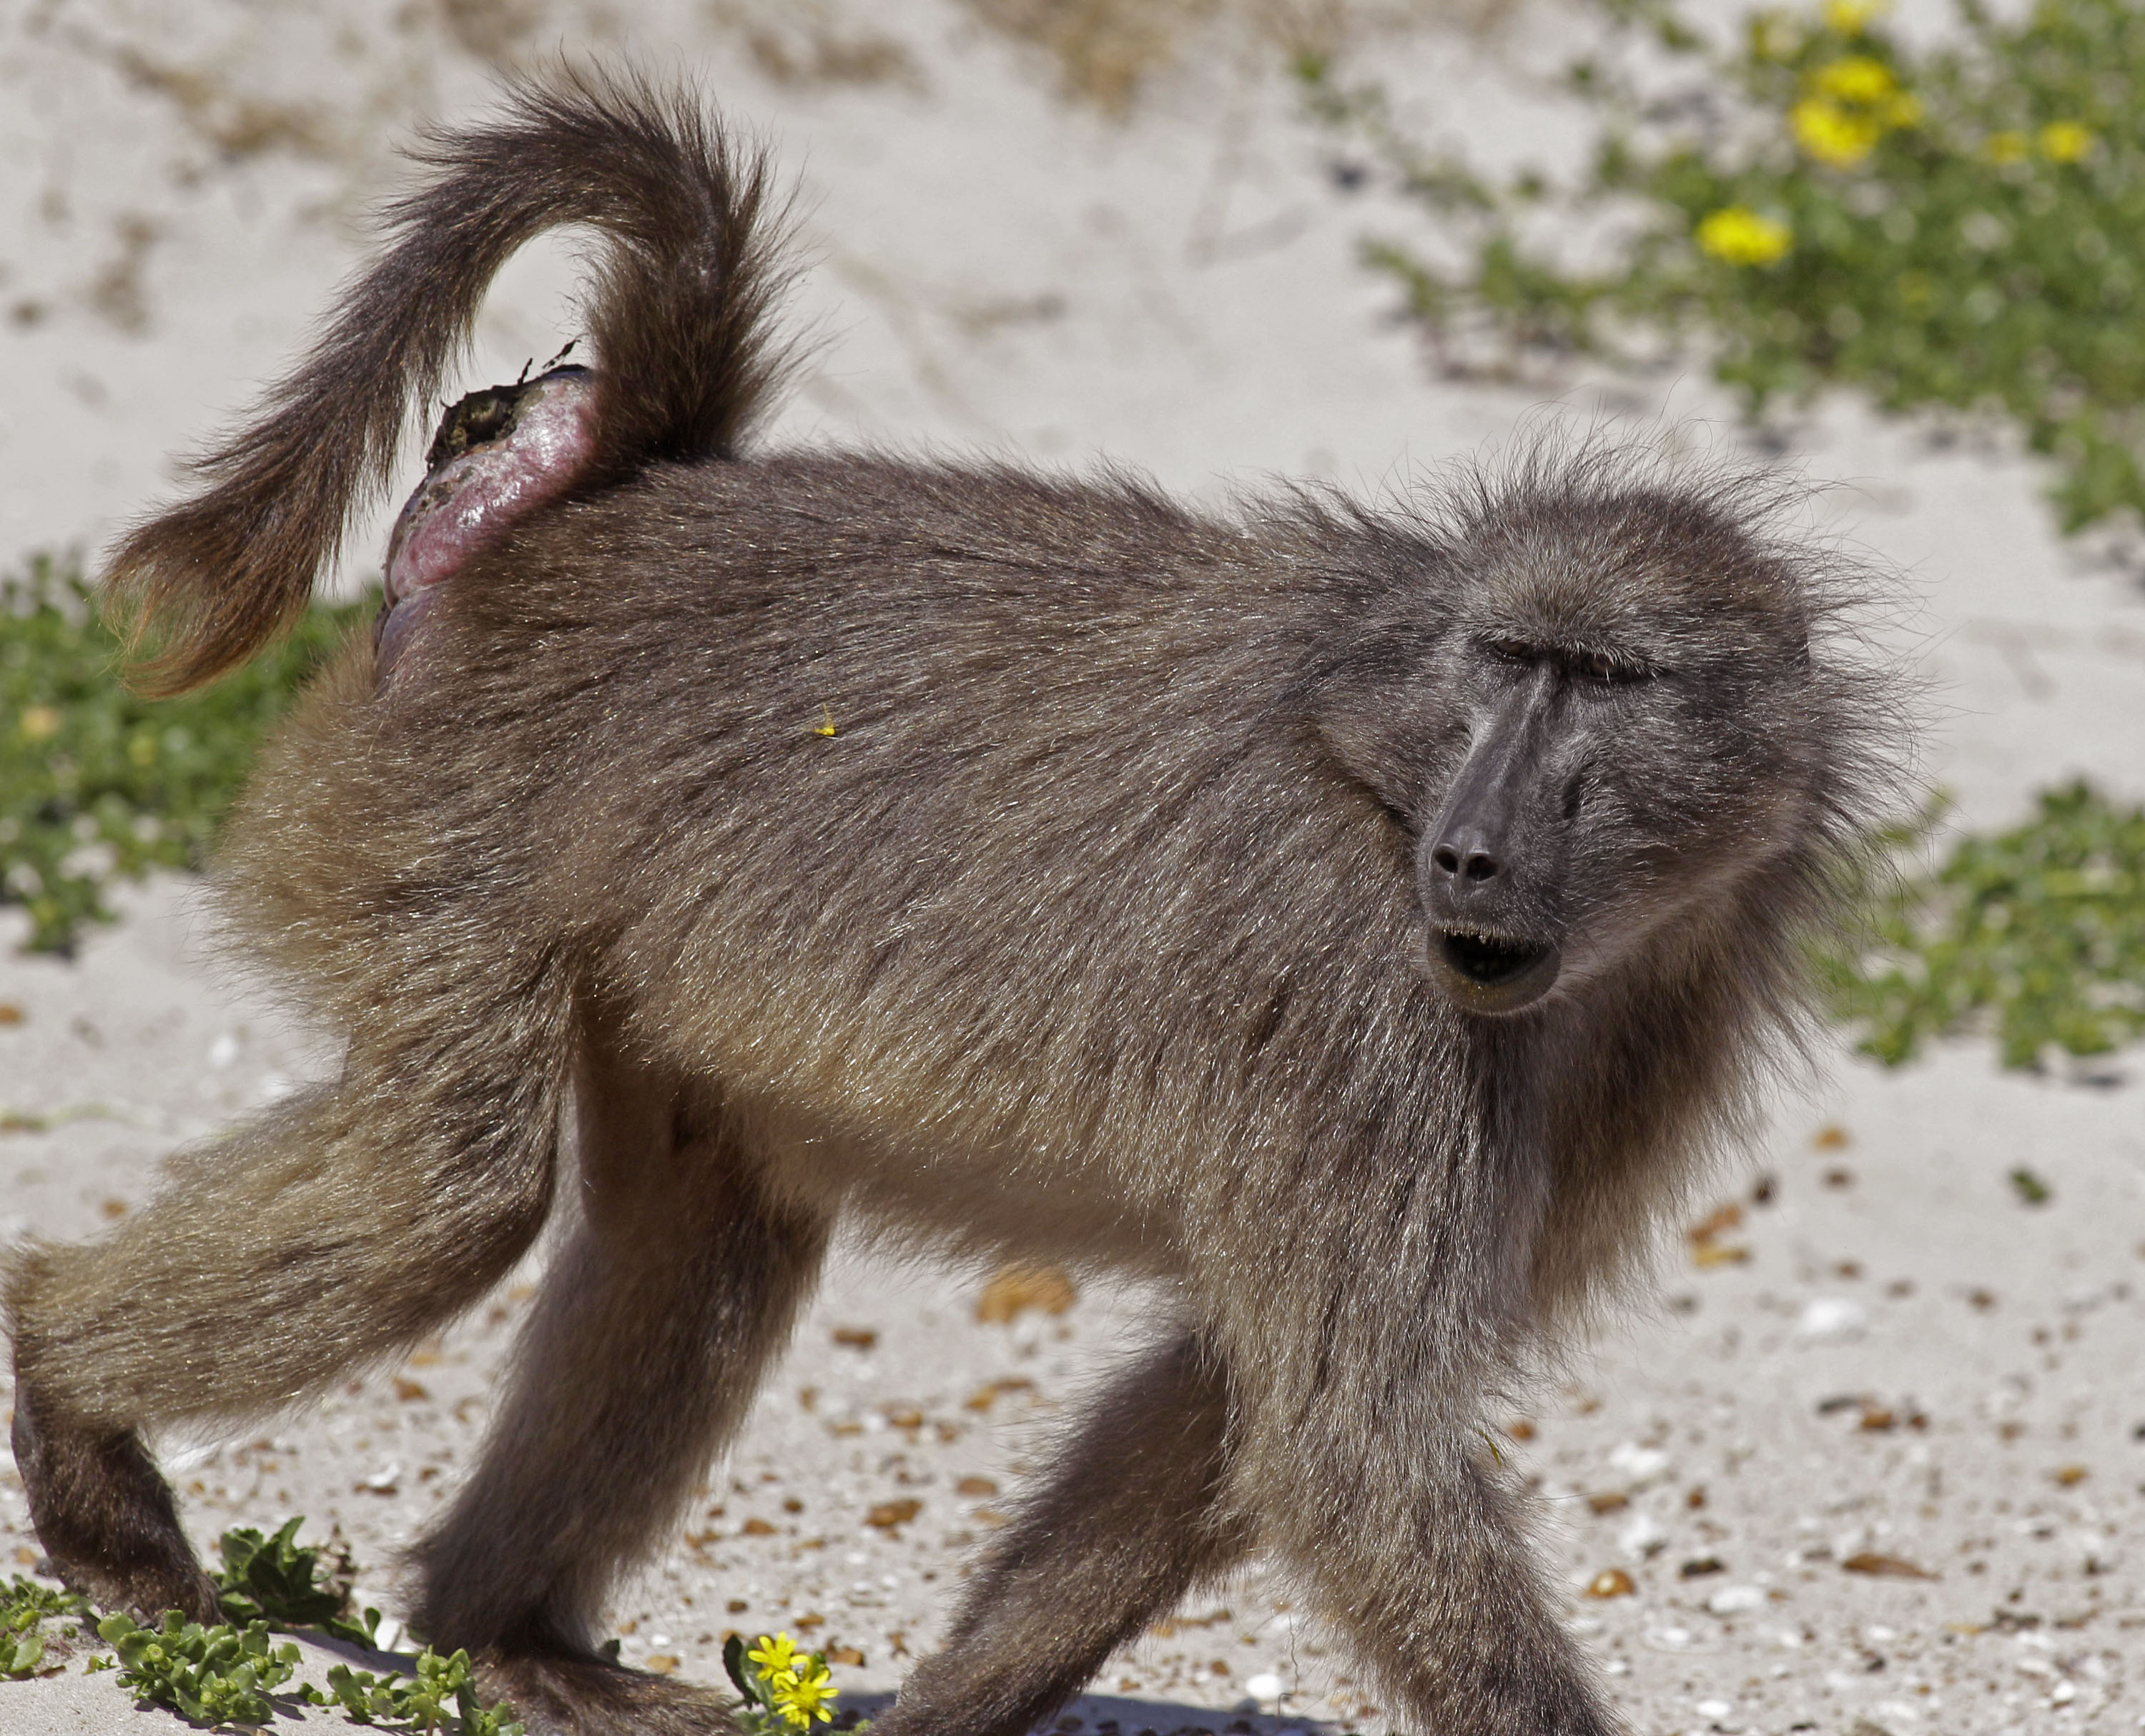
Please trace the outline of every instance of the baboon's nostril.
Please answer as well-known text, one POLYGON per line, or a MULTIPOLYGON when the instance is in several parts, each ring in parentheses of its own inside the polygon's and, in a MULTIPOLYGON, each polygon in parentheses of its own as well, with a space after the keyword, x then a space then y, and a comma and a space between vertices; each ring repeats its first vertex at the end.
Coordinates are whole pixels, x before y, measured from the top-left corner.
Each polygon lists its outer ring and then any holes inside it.
POLYGON ((1430 860, 1439 873, 1468 884, 1479 886, 1501 877, 1504 866, 1499 856, 1485 847, 1479 828, 1471 827, 1461 828, 1454 837, 1433 846, 1430 860))

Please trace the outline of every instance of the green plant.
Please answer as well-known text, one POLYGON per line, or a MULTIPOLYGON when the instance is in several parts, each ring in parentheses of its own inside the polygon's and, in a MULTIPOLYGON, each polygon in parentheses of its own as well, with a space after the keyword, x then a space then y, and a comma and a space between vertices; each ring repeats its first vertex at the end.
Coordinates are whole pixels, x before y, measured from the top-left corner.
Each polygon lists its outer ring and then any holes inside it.
POLYGON ((53 1666, 47 1662, 42 1624, 48 1618, 87 1616, 92 1610, 87 1600, 77 1594, 47 1587, 17 1574, 0 1593, 0 1679, 25 1679, 53 1666))
MULTIPOLYGON (((305 1546, 296 1542, 302 1516, 289 1519, 272 1536, 248 1527, 227 1530, 218 1542, 224 1568, 216 1575, 223 1612, 234 1624, 264 1621, 273 1628, 316 1629, 356 1644, 376 1647, 380 1611, 366 1607, 361 1625, 348 1619, 356 1567, 346 1545, 305 1546)), ((339 1706, 360 1724, 392 1723, 401 1729, 428 1733, 452 1726, 464 1736, 520 1736, 510 1706, 484 1707, 478 1697, 470 1658, 465 1650, 444 1657, 428 1648, 416 1657, 406 1686, 396 1681, 393 1672, 381 1674, 336 1664, 328 1674, 326 1692, 306 1686, 301 1695, 312 1704, 339 1706)))
MULTIPOLYGON (((303 1519, 291 1518, 273 1534, 233 1527, 218 1540, 224 1566, 216 1576, 226 1622, 204 1627, 170 1611, 157 1627, 143 1628, 122 1614, 105 1616, 97 1629, 117 1654, 122 1683, 147 1699, 199 1724, 263 1722, 271 1714, 271 1694, 292 1680, 301 1657, 296 1645, 270 1644, 271 1629, 316 1630, 362 1644, 375 1644, 380 1612, 367 1608, 363 1627, 346 1619, 354 1567, 346 1546, 301 1546, 295 1540, 303 1519)), ((455 1736, 522 1736, 510 1706, 482 1704, 466 1651, 443 1656, 427 1648, 416 1658, 410 1671, 377 1674, 336 1664, 329 1670, 325 1690, 301 1683, 286 1696, 307 1704, 339 1708, 353 1721, 415 1733, 455 1732, 455 1736)), ((90 1606, 77 1598, 71 1606, 86 1613, 90 1606)), ((47 1599, 62 1595, 29 1587, 47 1599)))
MULTIPOLYGON (((2081 782, 2042 793, 2033 818, 2001 834, 1961 838, 1934 872, 1908 875, 1874 902, 1870 948, 1854 957, 1831 957, 1820 963, 1836 1013, 1862 1027, 1861 1049, 1889 1066, 1905 1062, 1929 1037, 1969 1028, 1993 1027, 2005 1066, 2036 1067, 2052 1048, 2083 1057, 2104 1053, 2145 1033, 2145 808, 2117 808, 2081 782)), ((1893 838, 1904 848, 1935 821, 1933 813, 1893 838)))
POLYGON ((356 1724, 374 1724, 386 1721, 404 1730, 426 1733, 453 1729, 461 1736, 521 1736, 523 1728, 506 1704, 485 1708, 476 1694, 470 1658, 464 1649, 445 1658, 428 1649, 416 1658, 409 1686, 400 1685, 391 1678, 339 1664, 329 1669, 326 1692, 308 1688, 305 1695, 311 1704, 341 1707, 356 1724))
POLYGON ((1710 44, 1665 0, 1625 0, 1607 52, 1571 68, 1571 87, 1600 117, 1598 148, 1576 184, 1558 188, 1535 172, 1493 183, 1459 158, 1422 151, 1394 122, 1377 87, 1349 89, 1315 56, 1299 66, 1313 114, 1366 144, 1399 188, 1438 220, 1437 253, 1386 238, 1366 244, 1366 260, 1403 284, 1410 311, 1451 367, 1515 366, 1530 352, 1585 352, 1637 361, 1697 338, 1752 413, 1840 384, 1890 411, 1996 412, 2013 420, 2031 449, 2057 461, 2053 497, 2068 531, 2145 502, 2145 12, 2131 0, 2039 0, 2023 18, 1959 0, 1958 32, 1924 50, 1886 30, 1866 0, 1833 0, 1816 13, 1754 12, 1732 47, 1710 44), (1595 269, 1572 263, 1575 235, 1605 245, 1610 262, 1595 269))
POLYGON ((233 1528, 223 1533, 218 1545, 224 1567, 216 1575, 223 1614, 236 1624, 261 1619, 277 1629, 314 1628, 356 1644, 374 1645, 381 1613, 366 1609, 363 1626, 347 1619, 355 1569, 346 1546, 338 1543, 327 1549, 300 1546, 294 1540, 303 1516, 290 1519, 272 1537, 250 1528, 233 1528))
POLYGON ((97 615, 92 595, 73 564, 39 555, 22 571, 0 577, 0 900, 27 908, 32 950, 68 951, 86 923, 110 918, 103 894, 116 881, 140 878, 153 867, 198 868, 266 731, 346 628, 374 605, 365 603, 311 609, 294 634, 216 687, 177 700, 150 702, 130 694, 114 672, 120 646, 97 615))
POLYGON ((144 1628, 124 1614, 109 1614, 97 1624, 97 1631, 113 1649, 121 1664, 119 1681, 139 1697, 172 1709, 198 1724, 261 1724, 273 1715, 268 1695, 294 1676, 301 1657, 296 1644, 271 1645, 266 1624, 256 1620, 241 1629, 227 1624, 204 1627, 173 1609, 157 1627, 144 1628))
MULTIPOLYGON (((121 1683, 142 1698, 202 1725, 263 1723, 273 1714, 271 1696, 295 1677, 301 1655, 296 1644, 271 1644, 266 1621, 202 1626, 172 1610, 156 1628, 143 1628, 123 1614, 107 1615, 97 1629, 118 1656, 121 1683)), ((504 1703, 487 1709, 478 1696, 470 1654, 461 1649, 445 1658, 428 1649, 415 1659, 406 1686, 395 1679, 398 1673, 376 1674, 338 1664, 330 1668, 326 1690, 301 1683, 286 1697, 306 1704, 341 1709, 353 1722, 430 1735, 450 1730, 456 1736, 521 1736, 523 1728, 504 1703)))

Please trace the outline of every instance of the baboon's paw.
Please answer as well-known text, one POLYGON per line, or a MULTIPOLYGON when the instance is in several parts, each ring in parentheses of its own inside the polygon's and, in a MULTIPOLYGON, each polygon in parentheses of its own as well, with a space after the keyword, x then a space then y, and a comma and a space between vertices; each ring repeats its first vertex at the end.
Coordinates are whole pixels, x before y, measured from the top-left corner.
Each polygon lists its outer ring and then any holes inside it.
POLYGON ((586 1654, 490 1651, 476 1658, 480 1689, 486 1701, 507 1700, 530 1736, 739 1736, 729 1702, 711 1689, 628 1669, 600 1657, 586 1654))
POLYGON ((531 381, 473 392, 447 410, 428 455, 429 474, 404 505, 392 532, 386 569, 384 608, 376 628, 376 673, 384 680, 400 659, 440 584, 515 521, 566 491, 580 476, 592 450, 595 378, 586 368, 557 368, 531 381))
POLYGON ((48 1419, 30 1382, 17 1388, 11 1443, 36 1531, 58 1578, 107 1607, 126 1609, 151 1622, 173 1608, 204 1624, 220 1619, 216 1589, 195 1557, 178 1521, 171 1492, 136 1433, 75 1428, 48 1419))

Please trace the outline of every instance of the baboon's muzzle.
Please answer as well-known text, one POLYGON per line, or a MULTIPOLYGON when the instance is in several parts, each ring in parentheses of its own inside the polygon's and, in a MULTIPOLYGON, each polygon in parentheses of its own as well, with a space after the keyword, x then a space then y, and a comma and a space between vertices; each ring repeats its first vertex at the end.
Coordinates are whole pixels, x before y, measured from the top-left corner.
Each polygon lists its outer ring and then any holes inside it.
POLYGON ((1545 665, 1492 713, 1455 777, 1417 863, 1423 903, 1432 928, 1428 950, 1431 968, 1449 996, 1465 1011, 1486 1013, 1510 1012, 1530 1004, 1554 986, 1561 964, 1559 947, 1539 937, 1542 925, 1528 885, 1539 878, 1541 828, 1526 823, 1530 805, 1538 808, 1555 688, 1555 674, 1545 665))

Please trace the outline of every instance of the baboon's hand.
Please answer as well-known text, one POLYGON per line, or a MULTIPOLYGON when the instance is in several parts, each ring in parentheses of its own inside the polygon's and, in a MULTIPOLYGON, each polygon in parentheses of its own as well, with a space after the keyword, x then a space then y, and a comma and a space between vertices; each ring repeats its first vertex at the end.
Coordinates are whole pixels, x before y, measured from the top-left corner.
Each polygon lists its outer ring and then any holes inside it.
POLYGON ((385 576, 385 602, 376 630, 376 674, 384 681, 407 648, 412 630, 429 608, 438 586, 513 523, 567 490, 591 455, 595 384, 589 370, 568 366, 519 386, 489 388, 465 397, 447 411, 429 454, 431 470, 400 513, 391 539, 385 576))

